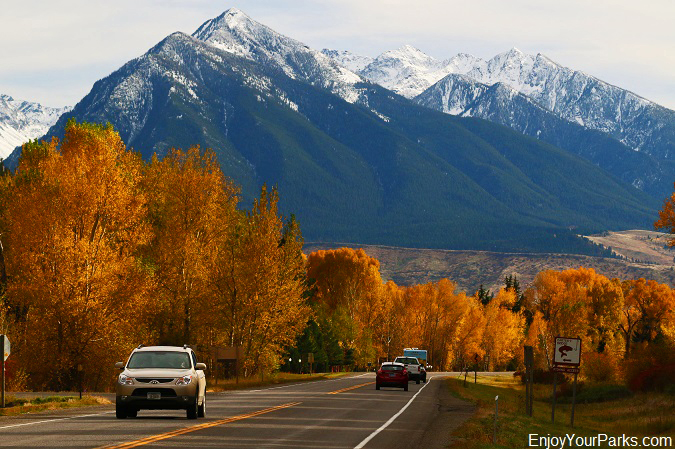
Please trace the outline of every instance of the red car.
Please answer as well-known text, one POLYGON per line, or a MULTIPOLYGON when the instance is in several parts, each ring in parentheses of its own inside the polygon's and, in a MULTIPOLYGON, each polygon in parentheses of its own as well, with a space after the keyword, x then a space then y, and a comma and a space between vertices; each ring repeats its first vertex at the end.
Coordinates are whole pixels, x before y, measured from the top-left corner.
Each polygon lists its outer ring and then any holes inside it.
POLYGON ((409 374, 403 363, 389 362, 384 362, 381 366, 376 375, 376 390, 380 390, 381 386, 390 387, 402 387, 404 391, 408 391, 409 374))

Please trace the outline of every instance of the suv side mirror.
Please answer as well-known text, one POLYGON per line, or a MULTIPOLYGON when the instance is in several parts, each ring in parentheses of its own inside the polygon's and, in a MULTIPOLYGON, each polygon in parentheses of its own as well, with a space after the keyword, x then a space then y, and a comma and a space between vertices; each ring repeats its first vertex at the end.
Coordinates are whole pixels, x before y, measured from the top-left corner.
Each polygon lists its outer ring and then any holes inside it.
POLYGON ((198 363, 195 365, 195 369, 198 370, 206 370, 207 368, 205 363, 198 363))
POLYGON ((124 362, 116 362, 115 364, 115 368, 122 370, 124 369, 124 362))

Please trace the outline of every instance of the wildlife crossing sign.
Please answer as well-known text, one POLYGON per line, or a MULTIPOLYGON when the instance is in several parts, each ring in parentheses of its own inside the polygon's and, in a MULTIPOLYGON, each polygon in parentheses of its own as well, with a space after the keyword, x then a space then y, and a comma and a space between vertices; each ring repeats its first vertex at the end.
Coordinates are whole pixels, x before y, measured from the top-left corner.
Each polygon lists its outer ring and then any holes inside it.
POLYGON ((554 365, 561 366, 577 367, 580 365, 581 347, 581 338, 573 338, 555 337, 554 365))

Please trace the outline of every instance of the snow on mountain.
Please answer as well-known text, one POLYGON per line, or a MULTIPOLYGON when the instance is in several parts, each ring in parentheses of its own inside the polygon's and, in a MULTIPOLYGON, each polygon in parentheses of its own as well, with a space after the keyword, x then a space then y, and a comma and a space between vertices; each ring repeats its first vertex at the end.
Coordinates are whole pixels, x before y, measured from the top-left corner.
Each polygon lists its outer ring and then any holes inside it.
MULTIPOLYGON (((567 121, 607 133, 636 151, 644 151, 660 158, 675 159, 675 144, 670 137, 675 130, 675 112, 643 98, 631 92, 609 84, 585 73, 562 66, 542 54, 530 55, 515 48, 486 60, 466 54, 459 54, 447 60, 441 61, 427 55, 411 46, 405 46, 397 50, 385 52, 357 72, 366 78, 411 99, 419 96, 437 82, 448 81, 451 85, 462 79, 461 92, 454 94, 448 91, 448 85, 434 91, 444 93, 446 103, 436 108, 451 114, 483 117, 474 109, 466 109, 471 102, 465 81, 470 80, 489 87, 499 83, 531 98, 537 104, 567 121), (445 78, 450 75, 462 75, 466 78, 445 78)), ((424 103, 439 103, 425 95, 424 103)), ((477 97, 485 89, 481 88, 473 91, 477 97)), ((522 128, 523 124, 514 124, 514 129, 522 128)))
POLYGON ((0 158, 5 158, 16 148, 29 140, 41 137, 57 120, 61 114, 71 109, 70 107, 58 108, 49 107, 36 103, 26 101, 16 100, 10 96, 0 93, 0 158))
POLYGON ((446 63, 437 60, 427 55, 418 49, 409 45, 405 45, 399 49, 383 53, 362 69, 358 73, 369 80, 409 98, 417 95, 449 73, 446 69, 446 63))
POLYGON ((368 65, 374 61, 374 58, 367 56, 358 55, 345 50, 342 51, 326 49, 322 49, 322 53, 339 63, 342 66, 356 73, 362 70, 368 65))
POLYGON ((279 68, 290 78, 303 80, 327 89, 353 104, 360 98, 362 91, 353 85, 363 81, 361 77, 338 63, 322 52, 310 48, 301 42, 280 34, 268 27, 253 20, 243 12, 235 8, 231 8, 219 16, 204 23, 192 36, 197 39, 227 52, 279 68))

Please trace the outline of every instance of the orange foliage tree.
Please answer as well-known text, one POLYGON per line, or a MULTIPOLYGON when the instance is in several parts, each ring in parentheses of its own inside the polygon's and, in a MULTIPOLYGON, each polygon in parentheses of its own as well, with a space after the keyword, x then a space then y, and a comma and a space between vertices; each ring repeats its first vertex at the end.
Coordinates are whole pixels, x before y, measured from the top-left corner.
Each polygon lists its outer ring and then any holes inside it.
POLYGON ((624 338, 626 356, 629 356, 634 342, 647 342, 652 341, 661 333, 672 340, 672 330, 675 319, 675 292, 668 286, 652 280, 641 278, 637 280, 628 280, 621 283, 625 301, 621 310, 622 318, 619 326, 624 338))
POLYGON ((127 151, 118 134, 109 126, 78 124, 71 120, 66 127, 64 141, 32 142, 24 145, 16 175, 6 177, 3 194, 7 270, 9 274, 6 300, 17 324, 18 338, 13 339, 13 355, 30 375, 33 386, 54 389, 71 388, 76 385, 79 364, 90 383, 95 386, 105 379, 111 365, 129 342, 137 338, 138 330, 135 311, 146 303, 147 274, 138 260, 139 249, 149 241, 151 234, 146 221, 146 198, 139 185, 142 163, 136 155, 127 151))
POLYGON ((197 146, 185 152, 174 148, 161 161, 155 155, 145 171, 144 187, 149 198, 150 220, 153 227, 154 237, 145 254, 147 263, 152 267, 157 287, 156 294, 157 306, 151 319, 151 326, 157 333, 155 340, 164 344, 194 344, 204 334, 196 332, 201 326, 199 310, 208 309, 209 299, 207 285, 212 273, 216 258, 216 247, 225 239, 236 218, 237 191, 231 182, 225 179, 212 152, 201 152, 197 146))
POLYGON ((220 244, 209 284, 214 300, 207 305, 214 333, 210 344, 242 347, 245 374, 270 370, 278 366, 283 349, 292 343, 298 334, 302 332, 311 314, 303 295, 306 289, 305 260, 302 251, 303 240, 297 223, 292 216, 285 224, 278 212, 278 194, 275 188, 270 192, 263 186, 260 198, 256 200, 251 212, 242 214, 226 240, 220 244))
POLYGON ((483 341, 481 346, 484 352, 488 354, 491 367, 498 369, 504 369, 512 358, 519 356, 522 351, 521 345, 524 337, 525 320, 522 314, 511 311, 517 300, 516 293, 513 289, 501 289, 497 295, 484 307, 485 323, 485 329, 483 333, 483 341))
POLYGON ((377 360, 374 345, 378 338, 373 327, 380 319, 384 310, 381 291, 383 286, 379 270, 379 262, 366 254, 363 249, 340 248, 336 250, 323 250, 311 253, 307 261, 307 274, 315 290, 315 300, 325 309, 328 322, 342 322, 346 325, 338 328, 340 344, 344 351, 351 349, 356 351, 357 363, 362 364, 377 360))

